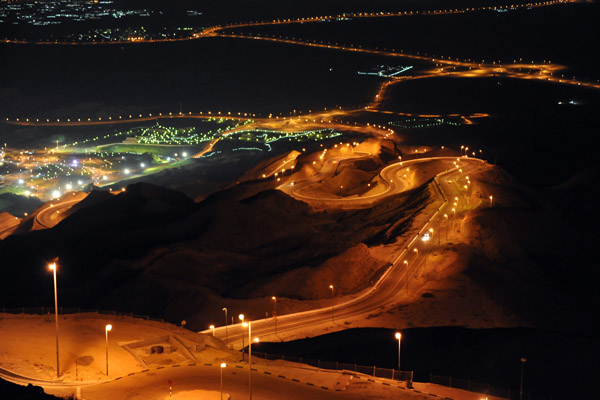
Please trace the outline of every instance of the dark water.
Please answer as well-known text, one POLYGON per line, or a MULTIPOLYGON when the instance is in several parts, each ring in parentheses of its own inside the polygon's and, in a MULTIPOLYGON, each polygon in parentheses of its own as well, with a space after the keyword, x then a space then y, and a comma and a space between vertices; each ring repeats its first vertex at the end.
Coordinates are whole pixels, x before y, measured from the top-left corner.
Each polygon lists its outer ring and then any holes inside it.
MULTIPOLYGON (((600 14, 600 5, 592 2, 583 2, 506 12, 488 11, 463 14, 352 19, 338 22, 280 25, 235 29, 235 31, 272 34, 358 45, 373 48, 403 49, 408 52, 477 60, 501 60, 505 62, 522 59, 526 62, 548 60, 568 67, 571 75, 594 81, 600 78, 599 69, 600 65, 595 53, 596 39, 600 34, 600 27, 596 22, 600 14)), ((442 8, 447 9, 455 6, 446 4, 442 8)))
POLYGON ((483 113, 490 114, 488 118, 473 119, 474 125, 401 131, 407 134, 407 140, 413 144, 425 143, 433 145, 459 146, 465 144, 474 149, 484 149, 484 158, 501 166, 528 184, 538 188, 556 185, 571 177, 575 172, 597 164, 595 139, 600 123, 600 90, 590 89, 542 82, 500 78, 481 78, 477 79, 461 78, 438 78, 409 81, 393 86, 390 90, 387 101, 381 106, 385 109, 415 113, 464 114, 483 113), (576 104, 567 104, 572 100, 576 104))
POLYGON ((380 62, 378 58, 268 43, 233 39, 208 38, 203 40, 166 44, 117 46, 14 46, 0 45, 0 55, 4 61, 0 67, 0 102, 3 118, 34 118, 99 117, 111 115, 144 113, 193 112, 213 110, 258 113, 288 113, 297 110, 319 109, 324 107, 360 105, 370 100, 380 82, 377 78, 358 77, 356 71, 360 65, 370 65, 380 62))
MULTIPOLYGON (((402 330, 401 366, 403 370, 414 370, 414 380, 429 382, 430 374, 447 376, 490 384, 497 387, 510 388, 512 393, 518 395, 520 379, 521 358, 526 357, 524 380, 525 399, 530 393, 533 398, 573 399, 596 393, 592 381, 593 373, 600 351, 600 346, 593 335, 584 335, 554 332, 526 328, 477 330, 458 327, 439 327, 435 328, 415 328, 402 330)), ((314 338, 282 343, 260 343, 252 347, 256 351, 315 359, 389 368, 397 368, 398 343, 394 336, 394 329, 361 328, 343 331, 314 338)))

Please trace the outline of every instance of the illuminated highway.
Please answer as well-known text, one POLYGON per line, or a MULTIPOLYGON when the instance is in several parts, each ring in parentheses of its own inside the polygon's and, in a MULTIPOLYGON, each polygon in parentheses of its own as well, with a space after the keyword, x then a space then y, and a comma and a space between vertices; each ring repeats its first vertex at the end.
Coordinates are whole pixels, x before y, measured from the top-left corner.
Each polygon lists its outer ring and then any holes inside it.
POLYGON ((378 12, 352 13, 291 19, 234 23, 209 27, 200 32, 184 38, 148 39, 135 37, 128 40, 123 40, 92 42, 30 41, 5 39, 4 43, 21 44, 55 45, 89 45, 149 43, 195 40, 207 37, 221 37, 260 40, 353 52, 357 52, 399 58, 419 60, 441 66, 427 73, 410 77, 391 77, 393 83, 407 79, 418 79, 439 76, 468 77, 504 76, 517 79, 549 81, 555 83, 581 86, 600 89, 600 82, 586 82, 555 75, 566 67, 549 63, 527 63, 520 59, 510 63, 495 61, 460 59, 454 57, 429 55, 421 52, 409 53, 394 49, 372 49, 364 48, 360 45, 343 45, 336 43, 275 36, 263 36, 255 34, 246 34, 232 33, 231 29, 277 25, 315 23, 347 19, 407 17, 418 15, 435 15, 458 14, 487 11, 529 9, 568 3, 575 0, 555 0, 551 1, 509 5, 437 10, 421 10, 397 12, 378 12), (464 68, 466 70, 456 71, 456 67, 464 68))
MULTIPOLYGON (((409 176, 412 165, 430 162, 435 159, 430 158, 424 158, 411 160, 400 162, 387 166, 378 174, 382 181, 383 190, 375 183, 368 183, 369 191, 363 195, 359 195, 344 197, 328 198, 314 194, 310 195, 302 193, 309 191, 311 187, 316 182, 322 181, 330 177, 335 173, 337 166, 342 159, 359 158, 364 156, 356 153, 356 157, 339 157, 329 159, 327 163, 322 169, 319 174, 307 179, 294 182, 295 184, 287 183, 279 187, 279 189, 298 199, 311 203, 316 203, 333 207, 339 206, 357 208, 365 208, 372 207, 375 203, 388 197, 401 193, 414 187, 409 176)), ((455 167, 450 163, 456 160, 456 157, 437 157, 435 160, 444 161, 448 162, 449 169, 455 167)))
MULTIPOLYGON (((483 160, 463 157, 455 165, 456 157, 444 157, 440 158, 427 158, 416 160, 411 164, 433 161, 446 163, 448 170, 437 175, 434 184, 440 192, 439 207, 428 219, 415 236, 409 239, 401 252, 390 259, 390 266, 374 286, 349 299, 338 300, 330 306, 324 308, 292 314, 278 316, 276 324, 277 336, 275 336, 275 322, 272 318, 252 321, 252 334, 265 340, 276 340, 318 335, 338 326, 345 326, 346 321, 360 320, 377 311, 384 311, 408 299, 407 289, 415 274, 421 273, 424 258, 430 253, 431 245, 425 249, 422 239, 429 234, 429 229, 433 230, 432 242, 440 240, 441 231, 456 219, 460 220, 460 212, 468 207, 468 185, 466 191, 462 184, 457 184, 472 172, 481 168, 489 168, 483 160), (414 253, 414 248, 422 250, 414 253)), ((405 184, 392 185, 391 180, 398 176, 398 172, 410 165, 408 161, 389 166, 386 173, 381 175, 388 181, 388 187, 393 188, 394 193, 403 188, 405 184)), ((228 326, 228 343, 241 347, 242 336, 247 335, 247 329, 238 324, 228 326)), ((225 327, 218 327, 215 331, 217 336, 223 340, 225 339, 225 327)), ((392 189, 379 195, 388 196, 392 194, 392 189)), ((364 199, 363 202, 371 203, 374 199, 364 199)))
POLYGON ((118 45, 144 43, 158 43, 194 40, 217 35, 224 29, 241 28, 272 25, 313 23, 343 20, 348 18, 355 19, 401 17, 442 15, 463 14, 476 12, 529 9, 573 2, 575 0, 551 0, 540 2, 531 2, 523 4, 511 4, 492 6, 429 10, 418 10, 391 12, 387 11, 373 12, 356 12, 333 15, 327 15, 299 18, 278 19, 267 21, 260 21, 233 23, 205 28, 201 32, 193 33, 189 37, 173 38, 152 38, 140 36, 132 36, 125 39, 112 40, 84 41, 41 40, 37 41, 21 39, 5 39, 1 42, 12 44, 62 45, 118 45))
POLYGON ((73 193, 69 196, 63 196, 63 198, 59 200, 51 202, 50 204, 37 212, 35 216, 35 222, 37 226, 34 225, 34 229, 42 229, 51 228, 57 224, 64 218, 60 215, 87 196, 87 194, 79 192, 77 193, 73 193))

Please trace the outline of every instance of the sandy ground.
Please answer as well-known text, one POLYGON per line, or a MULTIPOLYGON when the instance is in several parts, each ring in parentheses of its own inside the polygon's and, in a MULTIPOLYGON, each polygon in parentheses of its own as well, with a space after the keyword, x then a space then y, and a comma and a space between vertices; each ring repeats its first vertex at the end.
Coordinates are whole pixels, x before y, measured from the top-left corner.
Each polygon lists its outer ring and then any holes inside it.
MULTIPOLYGON (((59 343, 60 381, 99 381, 141 370, 146 367, 121 345, 172 335, 186 336, 175 326, 125 317, 99 315, 91 314, 82 314, 59 316, 59 343), (108 323, 113 326, 108 335, 109 375, 106 375, 106 344, 105 327, 108 323)), ((56 379, 56 339, 54 315, 50 314, 45 316, 4 314, 0 314, 0 367, 24 376, 44 380, 56 379)), ((216 359, 235 360, 229 353, 216 349, 210 349, 198 355, 199 361, 210 362, 216 359)), ((162 354, 160 360, 154 359, 155 364, 168 364, 178 362, 183 356, 177 352, 169 354, 162 354)))
MULTIPOLYGON (((95 386, 94 382, 101 382, 129 375, 134 372, 143 379, 154 380, 159 371, 170 374, 171 368, 157 367, 146 369, 127 351, 120 346, 128 343, 176 334, 184 340, 197 335, 168 324, 122 317, 107 318, 102 315, 81 314, 60 317, 59 324, 61 367, 61 381, 74 383, 81 380, 82 386, 46 386, 46 392, 58 395, 79 395, 84 394, 84 398, 98 399, 103 398, 103 385, 95 386), (109 376, 105 376, 106 360, 105 356, 106 346, 104 328, 109 322, 114 328, 109 334, 109 376), (85 360, 75 371, 75 359, 85 360)), ((353 398, 370 399, 388 399, 392 398, 423 399, 430 398, 429 394, 467 400, 479 400, 479 394, 428 384, 416 384, 415 391, 405 390, 405 383, 359 374, 325 370, 297 363, 280 360, 270 361, 254 357, 255 375, 267 375, 288 381, 293 384, 326 387, 326 391, 335 392, 339 390, 353 398)), ((53 315, 43 316, 0 314, 0 367, 35 379, 54 381, 56 356, 54 322, 53 315)), ((175 370, 182 376, 193 376, 207 369, 217 368, 221 361, 229 360, 227 372, 238 371, 244 376, 247 364, 237 364, 237 354, 231 355, 215 348, 200 353, 203 357, 202 364, 183 365, 175 370)), ((221 399, 220 391, 208 390, 198 390, 187 387, 173 390, 173 397, 165 395, 164 399, 176 398, 180 400, 203 399, 221 399)), ((135 393, 135 386, 126 386, 130 392, 135 393)), ((223 398, 229 400, 229 395, 225 390, 223 398)), ((209 342, 215 339, 207 337, 209 342)))
POLYGON ((0 239, 3 239, 11 234, 21 221, 21 218, 16 217, 7 212, 0 212, 0 239))

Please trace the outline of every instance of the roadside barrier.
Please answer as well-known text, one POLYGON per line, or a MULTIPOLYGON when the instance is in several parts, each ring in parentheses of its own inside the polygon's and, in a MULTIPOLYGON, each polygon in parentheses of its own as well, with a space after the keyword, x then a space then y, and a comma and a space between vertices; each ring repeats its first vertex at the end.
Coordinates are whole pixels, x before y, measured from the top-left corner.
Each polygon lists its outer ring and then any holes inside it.
POLYGON ((412 382, 413 378, 413 371, 402 371, 394 369, 383 368, 375 366, 369 366, 347 363, 343 363, 337 362, 316 360, 293 356, 277 355, 253 351, 253 355, 266 360, 280 360, 300 363, 305 364, 322 369, 343 371, 343 370, 356 372, 381 378, 403 381, 412 382))

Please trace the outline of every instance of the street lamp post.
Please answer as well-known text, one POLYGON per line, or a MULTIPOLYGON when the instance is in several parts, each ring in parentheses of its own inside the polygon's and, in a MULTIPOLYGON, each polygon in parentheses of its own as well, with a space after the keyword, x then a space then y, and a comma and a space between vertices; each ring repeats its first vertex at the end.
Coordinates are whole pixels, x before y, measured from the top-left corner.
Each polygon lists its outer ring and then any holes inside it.
POLYGON ((225 364, 224 362, 220 364, 220 395, 221 400, 223 400, 223 369, 227 367, 226 362, 225 364))
POLYGON ((225 328, 226 338, 225 342, 227 345, 228 339, 228 327, 227 329, 228 324, 227 311, 228 311, 226 307, 225 306, 222 310, 224 311, 225 315, 225 328))
MULTIPOLYGON (((331 283, 329 286, 330 291, 331 290, 332 296, 332 300, 333 302, 334 294, 334 287, 331 283)), ((332 322, 334 322, 334 305, 332 302, 332 322)))
POLYGON ((275 335, 277 335, 277 300, 276 296, 272 296, 272 300, 274 301, 274 307, 273 316, 275 328, 275 335))
MULTIPOLYGON (((425 233, 422 239, 425 243, 425 245, 426 245, 428 241, 429 241, 431 237, 430 238, 430 233, 425 233)), ((424 254, 424 268, 426 268, 427 255, 427 251, 425 251, 424 254)))
POLYGON ((251 321, 248 321, 248 332, 249 352, 249 400, 252 400, 252 369, 251 350, 252 343, 251 334, 251 321))
POLYGON ((55 321, 56 343, 56 361, 57 379, 60 375, 59 368, 59 333, 58 320, 57 285, 56 270, 57 268, 56 263, 49 264, 49 269, 53 271, 54 289, 55 314, 55 321))
POLYGON ((396 332, 395 335, 395 337, 398 341, 398 369, 400 372, 401 368, 401 334, 400 332, 396 332))
MULTIPOLYGON (((244 347, 245 349, 244 342, 244 334, 242 334, 242 363, 244 360, 244 347)), ((243 314, 239 314, 239 318, 242 322, 242 326, 245 327, 244 320, 244 316, 243 314)))
POLYGON ((522 400, 523 398, 523 386, 524 368, 525 362, 527 361, 525 357, 521 358, 521 370, 520 389, 520 394, 519 399, 522 400))
POLYGON ((209 328, 210 329, 212 330, 212 335, 214 338, 215 334, 215 327, 214 325, 210 325, 209 328))
POLYGON ((108 377, 108 332, 112 330, 112 326, 111 324, 107 324, 105 327, 106 348, 106 374, 108 377))
POLYGON ((447 242, 448 240, 448 215, 446 214, 444 214, 445 222, 445 236, 447 242))

